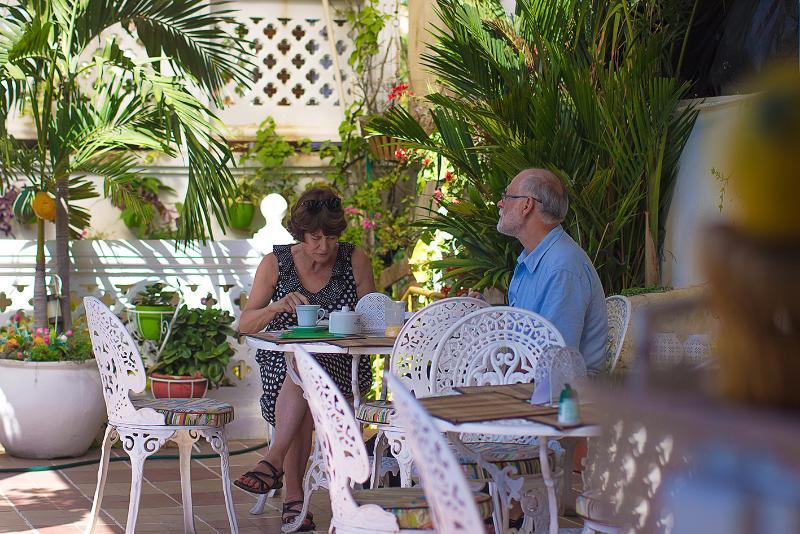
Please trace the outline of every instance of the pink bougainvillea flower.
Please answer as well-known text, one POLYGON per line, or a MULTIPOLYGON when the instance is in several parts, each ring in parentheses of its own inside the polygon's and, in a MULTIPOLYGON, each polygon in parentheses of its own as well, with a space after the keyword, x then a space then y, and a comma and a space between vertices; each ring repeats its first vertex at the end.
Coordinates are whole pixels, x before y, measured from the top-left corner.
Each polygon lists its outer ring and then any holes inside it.
POLYGON ((429 159, 425 158, 424 160, 423 158, 422 165, 425 167, 429 166, 431 162, 429 159))
POLYGON ((364 219, 362 223, 362 227, 366 230, 368 230, 374 227, 374 223, 372 221, 368 219, 364 219))
POLYGON ((436 189, 433 194, 434 199, 438 202, 441 202, 443 198, 443 193, 440 189, 436 189))
POLYGON ((71 337, 73 335, 73 331, 71 330, 67 330, 65 334, 67 337, 71 337))
POLYGON ((376 219, 380 219, 382 216, 383 215, 379 212, 376 212, 373 217, 376 219))
POLYGON ((347 214, 352 215, 356 215, 360 213, 359 209, 352 206, 348 206, 344 208, 344 212, 347 214))
POLYGON ((394 154, 395 158, 401 161, 405 161, 408 159, 408 155, 405 149, 397 149, 394 154))

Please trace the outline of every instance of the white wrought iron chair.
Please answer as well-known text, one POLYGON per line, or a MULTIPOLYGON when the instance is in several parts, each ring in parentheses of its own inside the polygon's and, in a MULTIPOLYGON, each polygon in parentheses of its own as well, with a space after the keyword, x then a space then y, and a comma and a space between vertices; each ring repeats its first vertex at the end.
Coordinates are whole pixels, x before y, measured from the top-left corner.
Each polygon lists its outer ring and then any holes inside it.
POLYGON ((388 372, 387 377, 392 394, 396 417, 401 427, 405 429, 407 446, 418 467, 424 492, 430 507, 436 533, 477 533, 486 531, 475 503, 475 498, 462 469, 449 444, 430 417, 399 378, 388 372))
POLYGON ((605 372, 609 374, 614 371, 618 363, 622 347, 628 328, 631 316, 631 303, 628 298, 620 295, 613 295, 606 298, 606 302, 608 323, 608 337, 605 354, 605 372))
MULTIPOLYGON (((446 331, 434 355, 431 372, 431 394, 449 394, 458 386, 495 385, 533 382, 541 374, 542 356, 554 346, 564 347, 565 343, 562 336, 555 326, 538 314, 518 308, 500 306, 481 309, 459 320, 446 331)), ((530 532, 534 525, 538 531, 547 530, 549 519, 546 495, 542 477, 538 443, 535 439, 506 436, 461 435, 463 445, 455 444, 460 453, 459 460, 470 480, 494 481, 501 504, 496 513, 495 524, 504 525, 508 523, 507 512, 513 499, 521 502, 525 515, 522 531, 530 532)), ((563 448, 554 440, 549 445, 553 462, 553 479, 560 485, 563 473, 563 448)))
POLYGON ((238 532, 230 485, 228 451, 224 430, 224 425, 233 420, 233 409, 231 405, 210 399, 157 399, 130 401, 129 392, 139 393, 144 390, 146 383, 145 371, 137 346, 121 321, 97 297, 84 297, 84 303, 93 349, 100 372, 109 421, 103 438, 101 460, 98 472, 98 481, 88 526, 85 532, 90 533, 94 530, 100 509, 108 470, 111 445, 119 439, 130 460, 132 477, 126 533, 134 533, 138 513, 145 460, 159 450, 168 439, 176 442, 179 448, 181 483, 185 532, 196 532, 192 507, 190 469, 192 445, 202 436, 220 456, 222 484, 231 533, 238 532))
MULTIPOLYGON (((331 530, 341 534, 353 533, 402 532, 429 530, 433 527, 433 518, 421 488, 384 488, 365 490, 351 490, 353 484, 363 483, 369 475, 370 467, 360 427, 354 416, 351 405, 324 370, 311 355, 299 348, 295 354, 298 370, 314 421, 317 439, 324 456, 332 511, 331 530)), ((491 517, 491 501, 487 495, 475 494, 476 503, 483 517, 491 517)), ((307 511, 307 503, 299 516, 304 517, 307 511)))
POLYGON ((384 303, 392 300, 389 296, 378 292, 373 292, 365 295, 358 301, 355 307, 355 311, 361 315, 360 320, 362 332, 383 335, 386 329, 384 303))
MULTIPOLYGON (((390 360, 390 370, 416 398, 420 398, 430 395, 430 365, 434 351, 443 334, 454 322, 475 311, 489 306, 485 301, 467 297, 455 297, 437 301, 419 310, 404 324, 395 341, 390 360)), ((363 424, 377 425, 378 430, 375 440, 371 481, 373 489, 378 487, 378 482, 383 478, 379 472, 386 449, 390 450, 398 462, 402 487, 411 487, 412 459, 404 446, 404 431, 392 425, 391 420, 394 409, 387 399, 363 402, 356 411, 356 418, 363 424)))

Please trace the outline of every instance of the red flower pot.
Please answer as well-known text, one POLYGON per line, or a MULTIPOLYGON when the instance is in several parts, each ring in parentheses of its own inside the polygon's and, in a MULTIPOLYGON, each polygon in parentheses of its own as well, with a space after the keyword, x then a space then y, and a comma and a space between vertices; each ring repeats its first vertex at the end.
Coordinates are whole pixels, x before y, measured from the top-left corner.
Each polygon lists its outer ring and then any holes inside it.
POLYGON ((200 376, 177 376, 165 375, 157 373, 150 373, 152 395, 156 398, 200 398, 204 397, 208 386, 208 380, 200 376))

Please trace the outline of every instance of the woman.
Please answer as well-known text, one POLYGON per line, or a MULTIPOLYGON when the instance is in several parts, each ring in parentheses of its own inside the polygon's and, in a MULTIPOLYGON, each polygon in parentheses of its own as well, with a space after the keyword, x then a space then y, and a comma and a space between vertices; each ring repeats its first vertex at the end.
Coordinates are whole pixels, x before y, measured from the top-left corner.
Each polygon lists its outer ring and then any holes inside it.
MULTIPOLYGON (((331 188, 315 188, 305 192, 292 208, 288 228, 298 243, 293 245, 276 245, 272 253, 264 257, 257 270, 251 295, 240 318, 239 332, 246 333, 283 329, 298 323, 294 307, 303 304, 316 304, 330 312, 346 305, 353 309, 358 299, 375 290, 371 262, 364 252, 350 244, 337 241, 347 226, 340 199, 331 188)), ((258 350, 256 357, 261 369, 263 392, 261 399, 262 415, 275 429, 272 445, 257 466, 233 482, 237 486, 252 493, 263 494, 284 485, 283 523, 292 522, 301 510, 303 499, 302 480, 311 451, 312 417, 300 387, 286 376, 285 360, 281 352, 258 350)), ((352 394, 350 362, 334 355, 317 354, 316 358, 346 395, 352 394)), ((368 357, 361 357, 358 368, 358 383, 362 393, 370 389, 372 378, 368 357)), ((315 529, 313 519, 309 513, 300 529, 304 531, 315 529)))

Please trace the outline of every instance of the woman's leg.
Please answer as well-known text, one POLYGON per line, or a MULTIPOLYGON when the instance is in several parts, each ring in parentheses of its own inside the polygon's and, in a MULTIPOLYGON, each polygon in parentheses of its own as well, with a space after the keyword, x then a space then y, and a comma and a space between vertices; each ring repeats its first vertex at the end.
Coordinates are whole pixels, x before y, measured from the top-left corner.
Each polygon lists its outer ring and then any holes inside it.
POLYGON ((284 490, 284 502, 289 502, 302 500, 304 496, 303 487, 303 481, 309 459, 311 452, 312 443, 311 439, 314 425, 312 416, 309 409, 307 409, 301 425, 298 430, 292 443, 284 459, 283 467, 285 471, 284 490))
MULTIPOLYGON (((308 407, 301 388, 286 376, 276 400, 275 415, 276 422, 272 442, 269 448, 264 455, 264 459, 277 469, 282 471, 287 454, 297 438, 297 434, 304 422, 306 415, 310 418, 308 407)), ((259 482, 249 477, 243 477, 239 481, 255 489, 259 488, 259 482)), ((270 475, 274 475, 269 467, 263 464, 259 464, 252 470, 270 475)))

